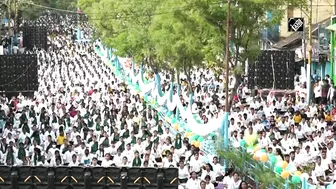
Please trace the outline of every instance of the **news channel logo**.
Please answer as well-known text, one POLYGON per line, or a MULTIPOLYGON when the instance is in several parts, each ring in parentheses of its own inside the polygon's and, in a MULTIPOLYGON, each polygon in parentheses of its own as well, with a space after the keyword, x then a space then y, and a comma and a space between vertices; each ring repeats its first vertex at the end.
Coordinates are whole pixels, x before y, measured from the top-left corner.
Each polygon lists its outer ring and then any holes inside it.
POLYGON ((305 26, 304 25, 304 18, 288 18, 288 32, 301 32, 303 31, 305 26))

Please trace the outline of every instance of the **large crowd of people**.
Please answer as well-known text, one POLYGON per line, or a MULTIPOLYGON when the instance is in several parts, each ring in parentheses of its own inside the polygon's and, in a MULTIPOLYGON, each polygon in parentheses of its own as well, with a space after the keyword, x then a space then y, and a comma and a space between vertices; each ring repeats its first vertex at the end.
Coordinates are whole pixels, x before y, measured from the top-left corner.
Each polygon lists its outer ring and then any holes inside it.
POLYGON ((335 127, 334 123, 336 116, 335 99, 334 97, 335 89, 332 82, 328 76, 322 80, 315 75, 316 80, 314 90, 313 103, 308 104, 303 96, 297 95, 298 96, 284 95, 277 98, 271 91, 267 97, 259 96, 252 98, 250 96, 248 102, 242 109, 238 107, 234 112, 231 112, 230 127, 231 141, 238 147, 241 140, 247 138, 251 135, 257 135, 257 148, 262 149, 266 149, 269 154, 272 153, 276 156, 278 161, 286 161, 288 164, 288 168, 291 173, 297 171, 306 172, 310 176, 308 180, 310 187, 319 188, 324 188, 334 183, 335 177, 334 164, 336 159, 334 143, 335 141, 335 127))
MULTIPOLYGON (((185 189, 214 188, 239 189, 250 188, 234 169, 223 170, 217 157, 206 161, 202 152, 179 133, 175 134, 171 133, 171 129, 158 114, 157 110, 153 109, 131 88, 115 75, 110 67, 93 50, 99 43, 73 41, 73 33, 78 25, 71 22, 71 17, 61 17, 57 23, 50 15, 45 15, 41 20, 48 22, 50 47, 46 50, 40 49, 33 50, 38 54, 38 63, 39 89, 31 96, 18 95, 13 97, 7 97, 4 93, 0 99, 0 165, 62 166, 109 166, 178 168, 180 187, 185 189)), ((279 160, 287 161, 292 172, 299 170, 310 175, 309 184, 321 188, 334 182, 334 164, 336 160, 336 151, 334 147, 334 121, 336 117, 336 110, 333 104, 336 98, 335 89, 329 78, 319 81, 314 90, 315 103, 309 105, 302 96, 283 95, 279 97, 270 92, 268 96, 257 95, 253 97, 244 80, 239 82, 231 78, 229 82, 230 92, 237 92, 230 114, 229 135, 233 146, 239 147, 242 140, 250 135, 258 135, 257 146, 275 154, 279 160), (233 91, 234 85, 239 84, 238 91, 233 91)), ((224 111, 225 92, 222 86, 223 78, 215 76, 210 69, 193 70, 191 85, 197 90, 192 107, 192 112, 199 115, 205 124, 211 119, 217 119, 224 111)), ((86 24, 81 25, 84 35, 88 39, 92 29, 86 24)), ((188 86, 181 87, 181 94, 186 93, 188 86)), ((188 95, 181 96, 188 103, 188 95)), ((162 84, 164 90, 169 85, 162 84)), ((182 77, 183 83, 188 81, 182 77)))
MULTIPOLYGON (((38 68, 39 88, 32 96, 20 94, 16 96, 7 96, 3 93, 0 99, 0 164, 12 166, 93 166, 160 167, 167 168, 174 167, 179 169, 179 175, 180 187, 188 189, 213 188, 223 182, 224 174, 216 156, 210 163, 205 161, 203 155, 198 148, 192 146, 187 138, 183 138, 180 133, 172 134, 170 129, 158 115, 157 110, 151 108, 141 97, 114 74, 109 66, 95 53, 94 49, 99 43, 82 42, 73 40, 73 33, 78 25, 71 23, 71 17, 60 17, 60 23, 50 15, 45 15, 40 19, 40 23, 48 22, 49 42, 50 46, 48 50, 34 49, 32 53, 38 54, 38 68)), ((246 188, 247 184, 241 181, 238 173, 231 172, 229 177, 225 177, 225 188, 246 188)), ((82 24, 83 36, 88 38, 91 32, 88 25, 82 24)))

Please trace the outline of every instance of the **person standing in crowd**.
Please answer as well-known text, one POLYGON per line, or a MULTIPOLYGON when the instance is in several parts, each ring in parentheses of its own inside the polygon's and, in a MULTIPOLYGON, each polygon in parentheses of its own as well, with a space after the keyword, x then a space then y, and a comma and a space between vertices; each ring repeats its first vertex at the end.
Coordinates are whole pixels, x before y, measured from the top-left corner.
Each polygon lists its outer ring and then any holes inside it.
POLYGON ((330 87, 328 91, 327 98, 328 102, 331 104, 335 105, 336 103, 336 90, 334 85, 333 82, 332 82, 330 87))

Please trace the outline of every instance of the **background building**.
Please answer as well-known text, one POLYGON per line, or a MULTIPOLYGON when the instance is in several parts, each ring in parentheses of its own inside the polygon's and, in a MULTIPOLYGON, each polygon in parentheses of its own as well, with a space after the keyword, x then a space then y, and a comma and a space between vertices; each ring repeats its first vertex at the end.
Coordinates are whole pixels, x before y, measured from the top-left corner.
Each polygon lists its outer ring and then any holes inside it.
MULTIPOLYGON (((313 0, 312 5, 312 24, 316 24, 326 19, 330 19, 331 16, 334 15, 335 0, 313 0)), ((288 18, 299 17, 304 17, 306 26, 308 26, 308 17, 307 13, 309 13, 309 11, 302 8, 295 8, 291 6, 288 6, 283 20, 279 30, 280 30, 280 38, 288 37, 288 36, 292 34, 292 32, 288 32, 288 29, 287 24, 288 18)), ((307 5, 309 5, 309 0, 308 0, 307 5)))

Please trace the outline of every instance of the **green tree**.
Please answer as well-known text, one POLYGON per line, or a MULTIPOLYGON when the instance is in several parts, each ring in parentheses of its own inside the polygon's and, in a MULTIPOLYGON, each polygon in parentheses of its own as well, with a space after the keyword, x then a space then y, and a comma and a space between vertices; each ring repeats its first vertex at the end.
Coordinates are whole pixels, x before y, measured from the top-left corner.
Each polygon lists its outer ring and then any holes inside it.
POLYGON ((153 16, 160 1, 155 0, 151 1, 135 0, 102 0, 98 1, 92 0, 80 0, 80 6, 88 16, 90 21, 95 27, 101 38, 105 44, 116 49, 116 55, 126 57, 132 57, 135 62, 151 67, 155 73, 158 73, 160 69, 168 69, 166 65, 157 57, 157 53, 155 51, 155 46, 152 41, 149 34, 149 28, 152 22, 153 16))
MULTIPOLYGON (((202 50, 203 44, 203 38, 202 33, 203 29, 199 23, 198 17, 194 15, 188 3, 184 1, 173 0, 171 1, 164 1, 161 6, 158 7, 150 28, 150 36, 154 44, 159 57, 162 61, 167 62, 170 68, 178 73, 183 72, 187 78, 189 86, 189 90, 191 93, 191 78, 192 70, 203 65, 204 55, 202 50)), ((177 78, 179 81, 179 74, 177 74, 177 78)))
MULTIPOLYGON (((190 75, 192 68, 206 66, 217 72, 217 74, 222 74, 225 68, 225 49, 226 45, 231 45, 230 72, 237 80, 234 91, 238 88, 239 82, 244 74, 244 70, 246 62, 253 63, 260 52, 260 48, 261 32, 266 28, 279 24, 283 17, 284 10, 289 3, 293 6, 299 5, 304 7, 305 1, 279 0, 236 0, 232 1, 231 30, 231 38, 230 42, 226 42, 226 34, 227 34, 226 23, 228 3, 226 1, 210 0, 192 0, 186 1, 168 0, 154 1, 134 0, 80 0, 80 6, 89 17, 91 22, 96 28, 105 44, 117 49, 117 55, 131 57, 137 62, 150 66, 157 73, 160 69, 169 70, 174 70, 184 72, 190 80, 190 75), (267 18, 266 13, 272 14, 272 18, 267 18)), ((231 102, 235 92, 232 92, 230 98, 231 102)))

